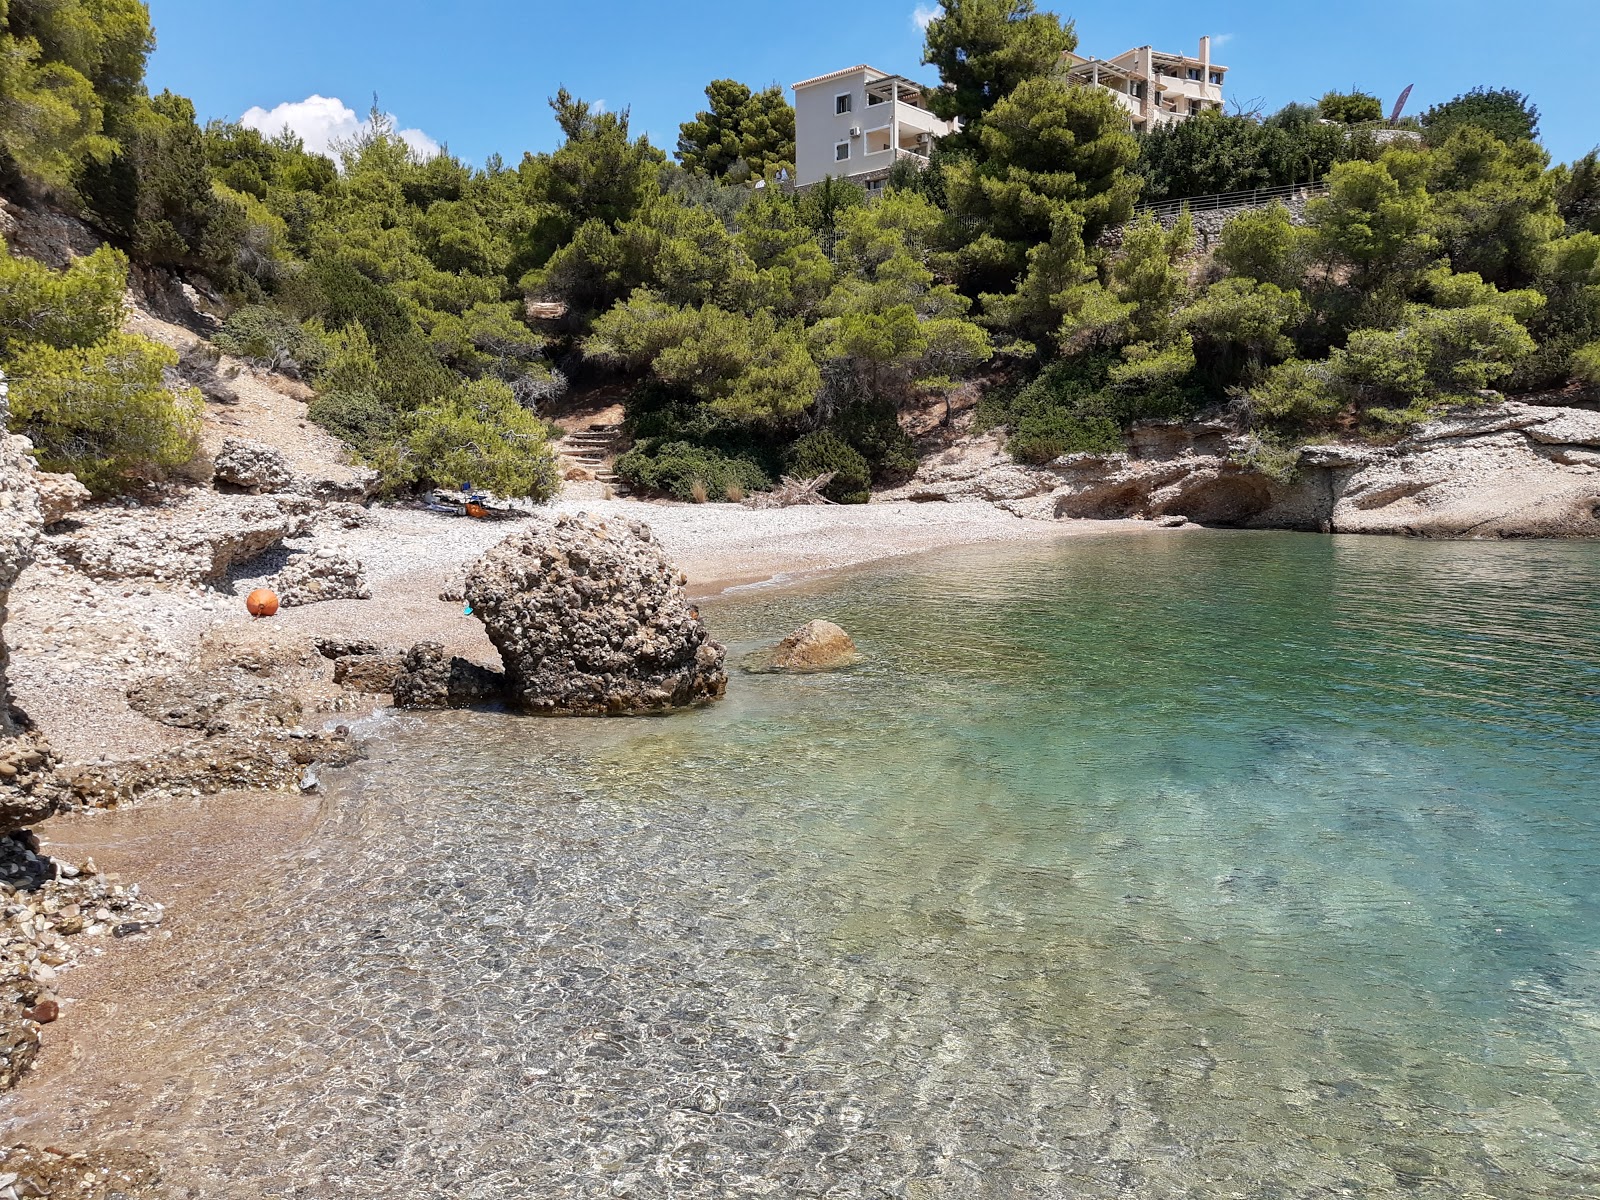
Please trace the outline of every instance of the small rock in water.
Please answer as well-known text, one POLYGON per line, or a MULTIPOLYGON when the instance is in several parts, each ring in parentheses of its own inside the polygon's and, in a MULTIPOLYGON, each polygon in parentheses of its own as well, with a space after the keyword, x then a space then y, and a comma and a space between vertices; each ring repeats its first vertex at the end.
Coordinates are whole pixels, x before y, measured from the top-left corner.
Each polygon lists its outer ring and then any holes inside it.
POLYGON ((742 665, 746 671, 754 673, 811 673, 835 670, 860 663, 862 656, 846 631, 835 623, 824 620, 811 620, 774 646, 747 656, 742 665))

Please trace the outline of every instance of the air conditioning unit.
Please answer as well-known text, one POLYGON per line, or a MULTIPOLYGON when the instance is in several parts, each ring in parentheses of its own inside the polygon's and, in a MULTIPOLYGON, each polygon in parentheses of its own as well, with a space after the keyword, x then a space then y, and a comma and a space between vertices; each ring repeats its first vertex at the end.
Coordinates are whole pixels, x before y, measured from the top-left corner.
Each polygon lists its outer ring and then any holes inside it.
POLYGON ((862 136, 862 129, 859 127, 851 127, 849 131, 849 136, 854 137, 858 137, 862 136))

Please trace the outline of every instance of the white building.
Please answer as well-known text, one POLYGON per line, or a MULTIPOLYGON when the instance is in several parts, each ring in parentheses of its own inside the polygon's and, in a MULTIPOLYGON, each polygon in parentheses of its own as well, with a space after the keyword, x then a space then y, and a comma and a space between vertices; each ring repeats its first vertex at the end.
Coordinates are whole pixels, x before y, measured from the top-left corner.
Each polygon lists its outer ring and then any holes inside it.
POLYGON ((1223 86, 1228 68, 1212 62, 1210 37, 1200 39, 1198 58, 1156 51, 1148 45, 1127 51, 1111 60, 1068 54, 1067 75, 1074 82, 1103 87, 1112 92, 1129 114, 1136 129, 1183 120, 1206 111, 1223 109, 1223 86))
POLYGON ((954 130, 957 123, 940 119, 926 108, 920 83, 863 64, 793 84, 796 125, 796 185, 803 188, 830 176, 848 178, 873 190, 880 188, 894 162, 906 157, 925 165, 934 139, 954 130))

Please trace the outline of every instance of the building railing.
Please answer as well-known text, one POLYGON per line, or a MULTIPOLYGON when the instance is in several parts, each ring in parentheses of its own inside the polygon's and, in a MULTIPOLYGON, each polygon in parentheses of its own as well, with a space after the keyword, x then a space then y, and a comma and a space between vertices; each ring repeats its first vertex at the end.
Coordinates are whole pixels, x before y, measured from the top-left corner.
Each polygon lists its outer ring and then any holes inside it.
POLYGON ((1136 206, 1136 215, 1148 212, 1159 218, 1176 216, 1182 211, 1198 212, 1232 208, 1262 207, 1275 201, 1291 199, 1303 195, 1307 197, 1324 194, 1329 190, 1326 180, 1314 182, 1253 189, 1200 196, 1176 198, 1136 206))

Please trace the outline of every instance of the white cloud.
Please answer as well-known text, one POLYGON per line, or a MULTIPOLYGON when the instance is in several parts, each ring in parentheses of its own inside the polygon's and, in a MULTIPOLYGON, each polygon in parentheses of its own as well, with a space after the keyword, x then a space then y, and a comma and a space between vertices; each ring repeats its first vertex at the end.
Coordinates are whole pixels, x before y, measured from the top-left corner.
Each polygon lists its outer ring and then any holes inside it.
POLYGON ((1234 39, 1236 35, 1232 33, 1225 33, 1212 35, 1212 43, 1214 48, 1219 48, 1226 45, 1234 39))
POLYGON ((913 10, 911 19, 918 29, 925 30, 933 19, 943 15, 942 7, 937 4, 918 4, 913 10))
MULTIPOLYGON (((371 121, 361 118, 340 99, 313 94, 302 101, 281 103, 270 110, 255 105, 240 117, 240 124, 271 136, 287 128, 302 138, 307 149, 314 153, 334 155, 333 145, 336 140, 347 139, 369 128, 371 121)), ((422 158, 433 157, 441 152, 441 144, 419 129, 397 129, 397 136, 422 158)))

